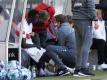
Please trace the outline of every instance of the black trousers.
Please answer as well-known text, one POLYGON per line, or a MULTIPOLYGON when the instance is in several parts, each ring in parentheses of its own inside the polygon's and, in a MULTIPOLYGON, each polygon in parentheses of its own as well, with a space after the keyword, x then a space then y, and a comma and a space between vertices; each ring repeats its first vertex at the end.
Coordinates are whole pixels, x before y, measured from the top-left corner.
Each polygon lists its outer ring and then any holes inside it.
MULTIPOLYGON (((32 40, 34 44, 39 45, 44 48, 46 47, 47 34, 47 30, 42 30, 34 31, 34 30, 32 31, 36 34, 32 37, 32 40)), ((36 64, 36 65, 38 69, 41 68, 45 68, 45 62, 42 60, 39 61, 41 62, 37 63, 32 59, 30 61, 31 66, 36 64)))
POLYGON ((98 64, 100 65, 104 63, 107 63, 107 52, 106 47, 107 49, 106 45, 107 46, 105 41, 101 39, 97 39, 93 38, 93 43, 91 47, 91 49, 97 49, 98 57, 98 64))
POLYGON ((33 31, 35 34, 33 38, 32 36, 32 39, 33 43, 39 45, 44 48, 46 47, 47 34, 47 30, 41 30, 37 31, 33 31))
POLYGON ((104 61, 106 65, 107 63, 107 41, 106 43, 104 53, 104 61))

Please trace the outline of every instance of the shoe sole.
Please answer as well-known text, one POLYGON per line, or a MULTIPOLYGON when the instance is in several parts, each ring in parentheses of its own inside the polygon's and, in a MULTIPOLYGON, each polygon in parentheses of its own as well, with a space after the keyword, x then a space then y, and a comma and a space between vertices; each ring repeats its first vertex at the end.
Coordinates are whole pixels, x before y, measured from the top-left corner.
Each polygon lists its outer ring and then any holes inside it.
POLYGON ((66 72, 68 73, 61 74, 61 76, 65 76, 70 74, 70 72, 66 72))
POLYGON ((73 74, 74 77, 87 77, 92 75, 86 75, 80 72, 77 74, 73 74))
POLYGON ((72 75, 75 77, 89 77, 87 76, 80 75, 76 74, 78 75, 72 75))

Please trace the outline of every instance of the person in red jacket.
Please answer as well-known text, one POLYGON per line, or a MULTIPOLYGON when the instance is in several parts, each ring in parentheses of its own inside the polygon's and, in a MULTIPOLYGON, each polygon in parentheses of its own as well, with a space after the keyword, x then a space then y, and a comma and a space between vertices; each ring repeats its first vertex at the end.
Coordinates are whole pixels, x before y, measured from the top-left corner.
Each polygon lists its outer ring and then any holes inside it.
MULTIPOLYGON (((33 37, 32 38, 32 39, 34 43, 39 45, 45 48, 46 47, 47 33, 47 29, 50 25, 50 24, 52 21, 53 17, 55 13, 55 10, 53 6, 43 3, 41 3, 39 4, 33 9, 39 12, 40 11, 46 11, 47 12, 49 16, 48 17, 46 21, 45 19, 45 21, 40 19, 38 20, 38 24, 34 24, 33 27, 33 32, 35 32, 35 36, 33 37), (42 22, 43 21, 45 22, 42 22), (40 22, 40 23, 39 24, 39 22, 40 22), (41 23, 42 23, 42 24, 41 25, 41 23)), ((44 17, 46 16, 42 16, 40 17, 44 17)))
MULTIPOLYGON (((51 26, 50 25, 52 21, 53 17, 55 13, 55 10, 53 6, 43 3, 38 4, 35 8, 32 9, 39 12, 38 20, 37 18, 37 16, 35 20, 37 20, 39 21, 35 21, 38 23, 33 24, 33 28, 34 36, 32 38, 33 43, 40 46, 44 48, 46 48, 47 43, 46 45, 47 37, 47 28, 51 26)), ((43 71, 41 74, 41 70, 45 71, 43 70, 45 69, 45 65, 44 61, 39 61, 39 64, 38 62, 37 67, 39 72, 39 76, 45 75, 43 73, 43 71)), ((31 62, 32 64, 32 59, 31 62)))

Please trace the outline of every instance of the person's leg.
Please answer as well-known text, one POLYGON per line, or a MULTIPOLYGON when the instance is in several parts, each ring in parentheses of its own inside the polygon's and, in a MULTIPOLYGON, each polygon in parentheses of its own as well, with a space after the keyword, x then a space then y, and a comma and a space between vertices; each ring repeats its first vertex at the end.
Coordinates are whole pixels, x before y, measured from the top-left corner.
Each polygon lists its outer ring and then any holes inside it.
MULTIPOLYGON (((37 64, 38 74, 38 76, 46 76, 53 75, 53 73, 52 75, 50 71, 50 74, 47 74, 45 71, 46 67, 45 62, 49 61, 50 60, 49 56, 46 55, 46 53, 44 53, 37 64)), ((48 72, 49 72, 49 71, 48 70, 48 72)))
POLYGON ((75 25, 74 29, 75 28, 77 45, 77 53, 76 64, 76 68, 74 72, 74 76, 80 76, 78 75, 85 76, 93 75, 95 74, 91 73, 87 67, 88 58, 91 45, 92 45, 92 22, 88 20, 76 20, 75 23, 74 27, 75 25), (80 73, 84 74, 82 75, 78 73, 80 73))
POLYGON ((97 39, 93 38, 93 43, 91 47, 91 49, 96 49, 98 54, 98 65, 99 65, 103 64, 104 60, 104 50, 106 42, 105 41, 101 39, 97 39))
POLYGON ((107 63, 107 43, 106 41, 104 52, 104 61, 106 65, 107 63))
POLYGON ((83 28, 81 29, 83 29, 82 34, 83 41, 81 51, 82 57, 83 55, 82 60, 82 68, 87 68, 87 64, 89 55, 90 48, 92 44, 92 28, 91 23, 92 25, 91 21, 86 20, 86 21, 82 23, 83 28))
POLYGON ((75 33, 76 37, 76 39, 77 43, 76 41, 77 45, 77 59, 76 66, 77 68, 83 66, 81 67, 86 67, 86 66, 88 59, 89 52, 92 42, 92 32, 91 21, 87 20, 80 20, 82 21, 78 20, 76 21, 75 22, 76 26, 75 24, 75 29, 76 35, 75 33))
POLYGON ((47 46, 46 49, 46 54, 45 55, 49 56, 55 63, 58 67, 58 69, 57 74, 60 75, 66 75, 71 73, 67 70, 67 69, 65 65, 63 63, 59 57, 55 52, 51 50, 49 46, 47 46))
POLYGON ((104 60, 104 54, 105 42, 106 41, 100 39, 97 41, 97 45, 98 55, 98 65, 99 65, 103 64, 104 60))
MULTIPOLYGON (((34 32, 35 34, 32 38, 33 43, 37 45, 40 45, 42 48, 44 44, 43 42, 46 42, 44 41, 46 36, 43 36, 46 34, 44 30, 43 32, 41 31, 36 31, 34 32), (40 38, 44 37, 43 38, 43 39, 40 38), (41 45, 42 43, 43 45, 41 45), (42 42, 42 40, 43 40, 43 41, 42 42)), ((40 71, 40 69, 44 69, 43 70, 45 69, 45 61, 42 60, 42 57, 41 60, 36 64, 37 66, 38 71, 40 71)), ((46 74, 42 73, 44 74, 40 74, 40 76, 44 76, 46 74)), ((34 63, 34 61, 32 60, 30 61, 34 63)), ((46 57, 46 59, 47 59, 47 58, 46 57)))
POLYGON ((59 68, 64 69, 65 67, 65 66, 62 62, 58 55, 50 49, 51 48, 47 46, 46 51, 46 55, 50 57, 52 60, 53 58, 53 60, 57 65, 59 68))
POLYGON ((104 66, 103 66, 105 55, 104 57, 105 51, 104 51, 106 43, 104 40, 100 39, 95 39, 94 37, 93 42, 93 44, 91 48, 94 49, 98 50, 97 51, 98 59, 98 64, 97 69, 100 70, 104 68, 104 66))
POLYGON ((90 49, 97 49, 97 39, 93 38, 92 43, 92 45, 90 49))
POLYGON ((48 48, 52 51, 56 53, 54 54, 57 54, 61 59, 64 64, 69 67, 74 68, 75 66, 75 53, 73 53, 73 50, 70 50, 63 46, 51 45, 48 46, 48 48))
POLYGON ((81 52, 82 40, 81 30, 79 28, 80 26, 76 20, 75 23, 74 27, 75 25, 74 29, 75 27, 75 32, 76 42, 76 52, 77 50, 76 55, 76 67, 75 65, 76 70, 79 70, 81 68, 82 58, 82 54, 79 52, 81 52), (77 24, 78 24, 78 25, 77 26, 77 24))
POLYGON ((106 40, 105 49, 104 52, 105 50, 104 55, 104 61, 106 65, 107 63, 107 20, 106 23, 106 28, 105 26, 106 34, 106 40))

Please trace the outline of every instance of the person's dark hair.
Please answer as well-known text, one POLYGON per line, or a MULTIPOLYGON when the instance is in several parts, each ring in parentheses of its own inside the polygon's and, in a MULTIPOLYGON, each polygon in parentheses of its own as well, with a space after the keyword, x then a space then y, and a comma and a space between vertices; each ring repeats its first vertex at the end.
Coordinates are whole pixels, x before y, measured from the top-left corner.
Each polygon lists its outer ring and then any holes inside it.
POLYGON ((41 26, 45 24, 45 21, 47 21, 49 17, 49 15, 47 11, 43 10, 39 11, 39 16, 38 21, 36 25, 39 26, 41 26))
POLYGON ((49 15, 47 11, 43 10, 39 11, 39 17, 45 20, 48 19, 49 15))
POLYGON ((35 21, 38 19, 35 19, 39 17, 39 13, 38 12, 34 10, 30 10, 28 13, 27 18, 28 25, 30 23, 34 24, 38 21, 35 21))
POLYGON ((59 14, 55 16, 55 20, 58 22, 62 23, 67 22, 67 17, 66 16, 62 14, 59 14))
POLYGON ((34 25, 39 26, 44 25, 45 21, 47 20, 49 16, 47 12, 43 10, 42 11, 30 10, 28 13, 27 19, 28 23, 32 23, 34 25))

